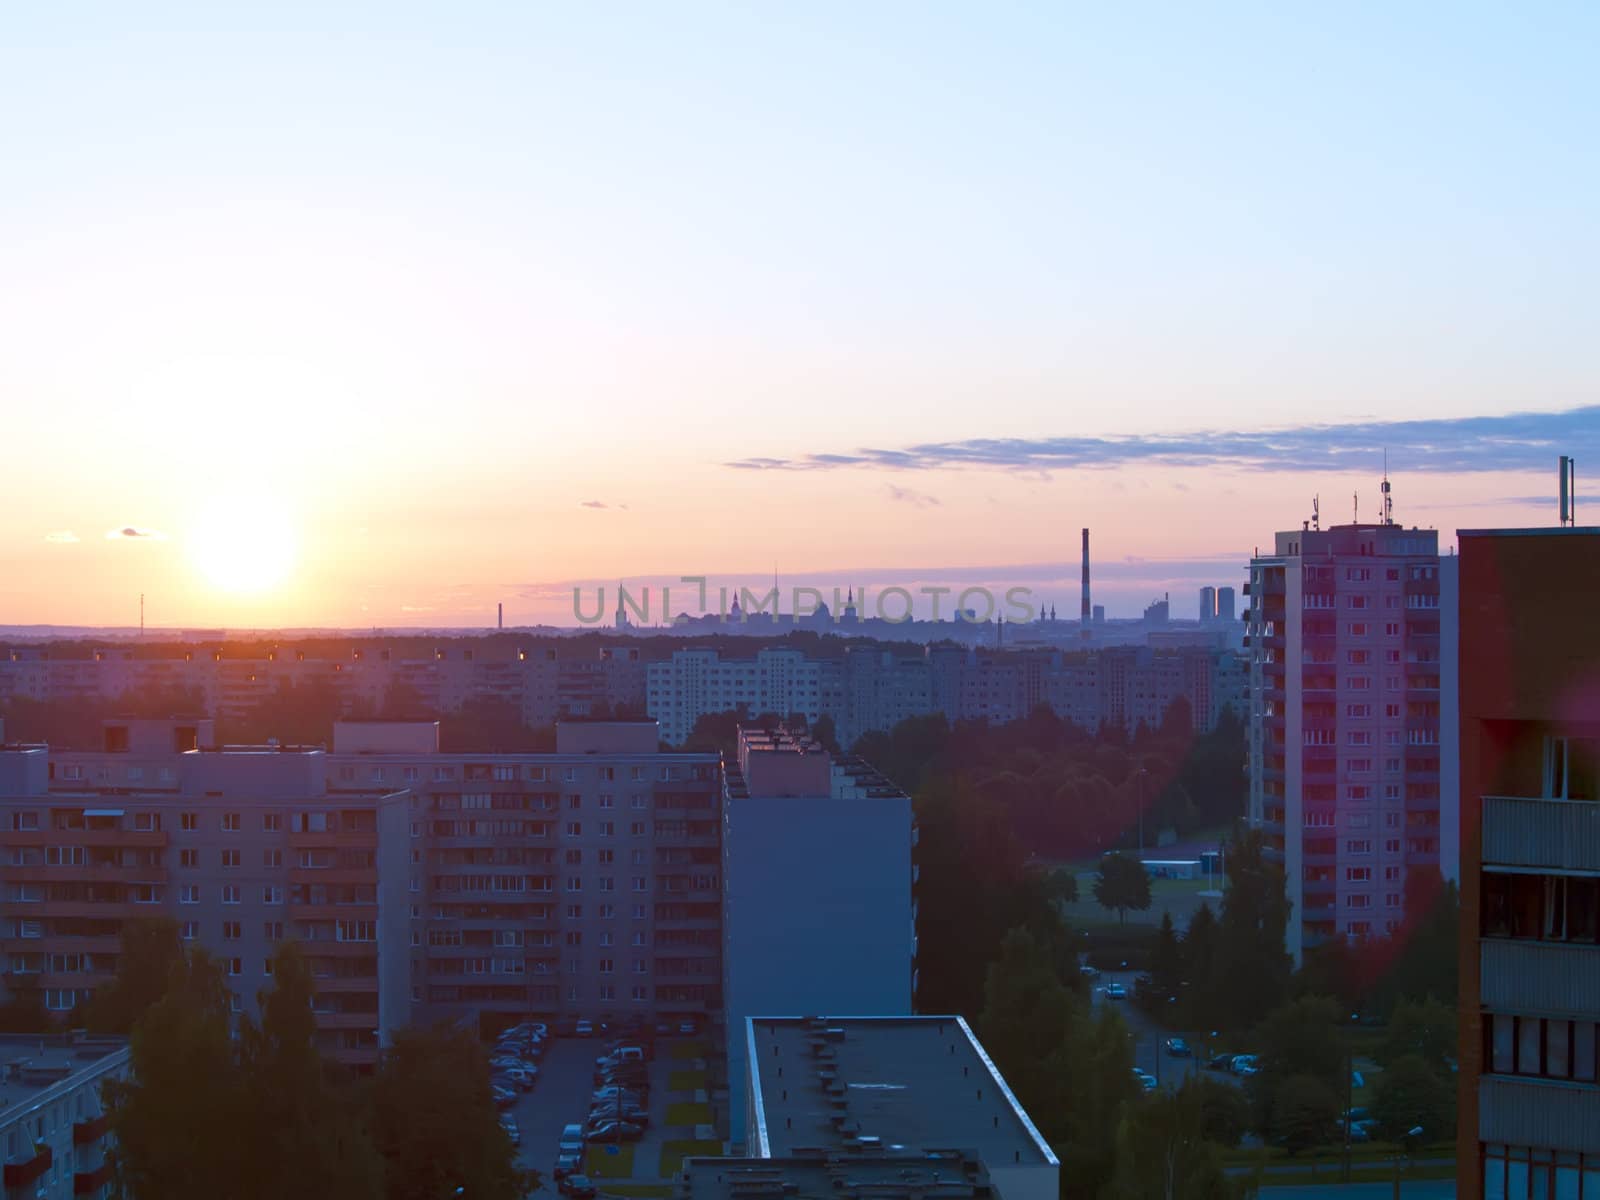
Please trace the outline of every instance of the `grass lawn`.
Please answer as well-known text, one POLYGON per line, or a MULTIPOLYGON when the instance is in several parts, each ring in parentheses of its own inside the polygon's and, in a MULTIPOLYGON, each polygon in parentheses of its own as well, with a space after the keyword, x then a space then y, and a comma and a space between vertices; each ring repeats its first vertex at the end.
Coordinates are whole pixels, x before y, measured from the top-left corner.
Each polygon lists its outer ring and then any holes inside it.
POLYGON ((633 1175, 635 1145, 624 1143, 616 1146, 598 1144, 587 1147, 585 1153, 585 1173, 592 1178, 630 1179, 633 1175), (616 1154, 608 1153, 613 1149, 617 1150, 616 1154))
POLYGON ((705 1088, 707 1081, 706 1071, 681 1069, 670 1072, 668 1083, 669 1090, 678 1091, 693 1091, 705 1088))
POLYGON ((600 1194, 648 1200, 665 1200, 674 1195, 677 1187, 673 1184, 662 1183, 656 1184, 637 1184, 607 1183, 603 1181, 599 1185, 600 1194))
MULTIPOLYGON (((1232 1148, 1224 1150, 1221 1157, 1225 1166, 1233 1167, 1261 1165, 1268 1174, 1275 1172, 1286 1173, 1287 1168, 1300 1167, 1299 1176, 1305 1179, 1319 1177, 1325 1181, 1328 1175, 1339 1172, 1342 1160, 1342 1147, 1328 1146, 1313 1152, 1292 1157, 1281 1147, 1232 1148)), ((1380 1166, 1389 1166, 1392 1174, 1392 1161, 1395 1148, 1390 1143, 1370 1142, 1351 1146, 1351 1161, 1354 1169, 1375 1169, 1380 1166)), ((1456 1148, 1454 1142, 1442 1142, 1417 1148, 1411 1157, 1421 1160, 1453 1159, 1456 1148)), ((1424 1161, 1413 1165, 1412 1170, 1420 1172, 1436 1164, 1424 1161)))
POLYGON ((718 1141, 674 1140, 662 1144, 659 1173, 664 1178, 674 1178, 680 1173, 683 1159, 687 1157, 720 1157, 723 1153, 722 1143, 718 1141))
POLYGON ((673 1043, 669 1049, 669 1058, 676 1060, 690 1060, 707 1057, 709 1050, 707 1044, 699 1039, 673 1043))
POLYGON ((693 1126, 701 1124, 708 1124, 713 1120, 709 1104, 690 1102, 676 1102, 668 1105, 666 1112, 666 1124, 676 1126, 693 1126))

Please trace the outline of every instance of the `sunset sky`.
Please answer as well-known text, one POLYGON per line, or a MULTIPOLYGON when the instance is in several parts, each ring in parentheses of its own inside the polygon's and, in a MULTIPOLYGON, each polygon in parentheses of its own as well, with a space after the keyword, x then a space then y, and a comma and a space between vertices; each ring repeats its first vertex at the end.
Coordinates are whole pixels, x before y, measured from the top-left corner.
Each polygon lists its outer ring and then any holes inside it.
POLYGON ((1239 583, 1248 554, 1321 504, 1325 522, 1375 514, 1385 448, 1401 521, 1440 529, 1553 522, 1557 453, 1600 472, 1600 340, 1596 317, 1600 11, 1593 6, 954 5, 280 5, 234 25, 208 5, 30 5, 12 11, 0 47, 0 624, 136 624, 141 591, 153 625, 457 625, 571 620, 571 585, 707 574, 724 581, 1023 583, 1075 613, 1078 528, 1094 529, 1098 601, 1127 616, 1166 588, 1185 617, 1199 583, 1239 583))

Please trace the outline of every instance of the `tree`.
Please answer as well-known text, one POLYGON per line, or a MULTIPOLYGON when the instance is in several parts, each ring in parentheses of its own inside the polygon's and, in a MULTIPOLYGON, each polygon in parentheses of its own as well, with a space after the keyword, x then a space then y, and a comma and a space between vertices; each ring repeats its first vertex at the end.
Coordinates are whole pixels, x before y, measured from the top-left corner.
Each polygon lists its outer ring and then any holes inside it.
POLYGON ((983 1043, 1026 1110, 1039 1113, 1057 1106, 1060 1078, 1048 1056, 1064 1044, 1073 1018, 1073 996, 1062 983, 1048 955, 1024 927, 1006 933, 997 959, 989 965, 984 987, 985 1003, 979 1023, 983 1043))
POLYGON ((1265 858, 1259 831, 1238 830, 1227 854, 1229 887, 1222 904, 1216 951, 1209 983, 1216 1018, 1231 1028, 1245 1028, 1256 1024, 1264 1014, 1279 1006, 1287 992, 1291 963, 1284 946, 1289 911, 1282 868, 1265 858))
POLYGON ((1118 1136, 1118 1165, 1115 1195, 1130 1200, 1227 1200, 1233 1193, 1222 1167, 1218 1147, 1207 1139, 1201 1093, 1191 1081, 1175 1092, 1162 1092, 1147 1098, 1143 1104, 1131 1105, 1118 1136))
POLYGON ((1457 1022, 1455 1012, 1435 999, 1419 1002, 1403 1001, 1394 1009, 1385 1039, 1377 1053, 1378 1060, 1386 1067, 1407 1056, 1417 1055, 1434 1070, 1444 1070, 1457 1053, 1457 1022))
POLYGON ((1151 983, 1156 997, 1163 1001, 1180 994, 1184 980, 1184 965, 1182 949, 1174 927, 1170 912, 1163 912, 1163 919, 1151 957, 1150 970, 1151 983))
POLYGON ((1379 1079, 1371 1114, 1377 1122, 1379 1137, 1399 1142, 1412 1127, 1421 1126, 1431 1140, 1442 1141, 1453 1137, 1455 1128, 1455 1087, 1440 1072, 1420 1055, 1407 1054, 1390 1063, 1379 1079))
POLYGON ((205 1200, 239 1193, 242 1173, 237 1151, 239 1138, 249 1121, 229 1027, 229 999, 221 964, 202 950, 195 950, 175 964, 166 994, 143 1014, 134 1027, 131 1048, 132 1078, 105 1085, 115 1143, 113 1162, 121 1195, 179 1200, 205 1200))
POLYGON ((183 961, 184 951, 177 922, 168 917, 139 917, 124 922, 121 934, 121 951, 116 976, 86 1003, 84 1017, 87 1028, 93 1033, 123 1035, 130 1033, 140 1018, 165 995, 171 983, 174 971, 183 961))
POLYGON ((1249 1104, 1241 1089, 1209 1076, 1190 1079, 1184 1086, 1194 1090, 1201 1109, 1203 1133, 1206 1139, 1224 1148, 1236 1147, 1251 1127, 1249 1104))
POLYGON ((1345 1095, 1344 1072, 1346 1067, 1345 1044, 1339 1030, 1339 1006, 1328 997, 1304 997, 1277 1008, 1263 1021, 1257 1032, 1260 1072, 1249 1081, 1259 1128, 1268 1128, 1275 1119, 1281 1090, 1293 1078, 1313 1078, 1337 1097, 1345 1095))
POLYGON ((474 1200, 517 1200, 538 1183, 515 1167, 513 1147, 499 1125, 490 1090, 488 1061, 481 1045, 467 1031, 441 1026, 428 1030, 404 1030, 396 1034, 373 1085, 374 1139, 386 1162, 386 1200, 432 1200, 454 1194, 457 1187, 474 1200))
POLYGON ((1208 902, 1203 902, 1191 916, 1180 945, 1183 975, 1190 983, 1187 999, 1188 1021, 1210 1030, 1218 1023, 1216 1007, 1213 1001, 1211 982, 1215 968, 1218 927, 1214 913, 1208 902))
POLYGON ((1149 876, 1142 863, 1119 853, 1111 853, 1102 857, 1093 886, 1093 894, 1101 907, 1118 912, 1120 923, 1125 923, 1125 914, 1128 909, 1145 910, 1151 906, 1151 894, 1149 876))
POLYGON ((822 714, 810 727, 810 735, 832 754, 837 755, 842 752, 838 742, 836 725, 834 717, 830 714, 822 714))
POLYGON ((250 1151, 250 1169, 238 1192, 269 1200, 292 1194, 314 1200, 377 1200, 383 1193, 383 1164, 374 1147, 351 1081, 335 1082, 318 1052, 312 1004, 315 988, 306 960, 295 943, 282 943, 273 959, 273 988, 260 992, 261 1025, 245 1020, 241 1033, 244 1082, 251 1100, 253 1123, 241 1132, 250 1151))
POLYGON ((1076 1022, 1064 1047, 1054 1056, 1066 1102, 1065 1120, 1050 1127, 1052 1134, 1059 1127, 1059 1135, 1051 1138, 1062 1164, 1062 1178, 1070 1181, 1073 1195, 1095 1196, 1111 1183, 1117 1167, 1117 1134, 1125 1113, 1138 1096, 1138 1085, 1132 1073, 1132 1044, 1126 1024, 1110 1005, 1103 1005, 1092 1019, 1087 1016, 1076 1022))
POLYGON ((1341 1106, 1333 1090, 1322 1080, 1310 1075, 1294 1075, 1285 1080, 1277 1090, 1272 1109, 1269 1127, 1273 1140, 1286 1148, 1290 1155, 1333 1141, 1336 1133, 1338 1116, 1341 1106))

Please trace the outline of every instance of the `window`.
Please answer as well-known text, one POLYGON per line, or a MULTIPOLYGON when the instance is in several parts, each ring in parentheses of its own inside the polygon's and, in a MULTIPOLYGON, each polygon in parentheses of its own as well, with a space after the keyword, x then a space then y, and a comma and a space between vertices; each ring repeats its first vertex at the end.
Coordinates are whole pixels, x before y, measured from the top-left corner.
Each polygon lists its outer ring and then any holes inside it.
POLYGON ((238 885, 224 885, 222 892, 222 903, 226 905, 238 905, 241 901, 241 891, 238 885))
POLYGON ((1372 714, 1372 707, 1369 703, 1348 704, 1346 714, 1347 718, 1370 718, 1372 714))
POLYGON ((571 821, 566 824, 566 832, 568 837, 577 837, 582 835, 582 827, 581 822, 571 821))
POLYGON ((268 849, 263 852, 263 867, 270 869, 282 868, 283 863, 282 851, 278 849, 268 849))
POLYGON ((611 876, 602 876, 599 881, 601 892, 611 892, 615 890, 615 879, 611 876))
POLYGON ((581 808, 581 794, 577 793, 572 793, 567 796, 569 810, 577 810, 581 808))
POLYGON ((162 827, 160 813, 134 813, 134 827, 135 831, 149 832, 160 831, 162 827))
POLYGON ((192 884, 182 884, 179 889, 179 904, 199 904, 200 890, 198 885, 192 884))
POLYGON ((631 836, 640 837, 644 836, 645 832, 645 823, 641 821, 637 821, 631 823, 630 830, 631 836))
POLYGON ((1355 839, 1346 842, 1346 853, 1354 855, 1357 854, 1370 854, 1372 850, 1372 844, 1370 839, 1355 839))
POLYGON ((565 890, 568 892, 578 892, 583 890, 582 878, 578 876, 571 876, 566 879, 565 884, 565 890))
POLYGON ((642 947, 646 944, 644 931, 637 931, 633 933, 632 944, 637 947, 642 947))
POLYGON ((186 941, 192 941, 198 938, 199 925, 197 921, 187 921, 182 923, 180 930, 180 937, 186 941))
POLYGON ((266 905, 281 905, 283 901, 283 891, 281 887, 273 885, 263 885, 262 903, 266 905))
POLYGON ((605 975, 613 974, 614 969, 614 960, 607 958, 603 958, 599 960, 599 973, 605 975))
POLYGON ((281 832, 282 828, 282 814, 274 812, 263 813, 263 832, 281 832))
POLYGON ((198 868, 199 864, 199 857, 198 850, 192 849, 184 849, 180 851, 179 865, 183 868, 198 868))
POLYGON ((1351 867, 1346 869, 1346 880, 1350 882, 1361 882, 1370 881, 1372 877, 1372 869, 1369 867, 1351 867))
POLYGON ((242 975, 242 960, 237 957, 228 959, 228 975, 236 977, 242 975))
POLYGON ((1399 839, 1386 839, 1384 843, 1384 853, 1389 854, 1398 854, 1401 848, 1399 839))
POLYGON ((600 836, 605 837, 612 837, 615 833, 615 824, 611 821, 601 821, 599 825, 600 836))
POLYGON ((1352 622, 1347 626, 1348 635, 1352 637, 1365 637, 1368 633, 1368 624, 1365 622, 1352 622))
POLYGON ((641 958, 634 958, 632 968, 634 974, 647 974, 647 965, 645 960, 641 958))
POLYGON ((193 832, 198 830, 198 813, 194 812, 184 812, 180 814, 180 830, 186 832, 193 832))
POLYGON ((234 849, 222 850, 222 866, 226 869, 238 869, 241 865, 241 851, 234 849))
POLYGON ((583 914, 583 908, 581 904, 569 904, 566 909, 567 919, 572 920, 581 919, 583 914))
POLYGON ((1353 801, 1367 801, 1371 799, 1371 788, 1365 785, 1349 785, 1346 789, 1347 799, 1353 801))
POLYGON ((601 809, 611 809, 615 807, 615 798, 613 794, 601 793, 598 797, 598 807, 601 809))
POLYGON ((1600 745, 1596 740, 1552 736, 1545 741, 1545 794, 1547 798, 1592 800, 1597 798, 1596 782, 1600 745))
POLYGON ((1348 894, 1345 899, 1347 908, 1356 909, 1365 909, 1371 907, 1371 896, 1366 894, 1348 894))
POLYGON ((1401 627, 1399 623, 1395 622, 1385 622, 1385 637, 1399 637, 1401 634, 1401 627))
POLYGON ((1392 909, 1397 909, 1402 907, 1402 897, 1400 893, 1385 893, 1385 906, 1392 909))
POLYGON ((582 861, 582 850, 578 848, 568 848, 564 854, 564 859, 567 865, 581 865, 582 861))
POLYGON ((263 937, 270 942, 283 941, 285 925, 282 921, 266 921, 263 926, 263 937))
POLYGON ((224 812, 222 819, 222 828, 224 832, 240 832, 241 828, 241 818, 239 812, 224 812))
POLYGON ((223 924, 223 936, 224 940, 240 940, 242 936, 242 924, 237 921, 225 921, 223 924))

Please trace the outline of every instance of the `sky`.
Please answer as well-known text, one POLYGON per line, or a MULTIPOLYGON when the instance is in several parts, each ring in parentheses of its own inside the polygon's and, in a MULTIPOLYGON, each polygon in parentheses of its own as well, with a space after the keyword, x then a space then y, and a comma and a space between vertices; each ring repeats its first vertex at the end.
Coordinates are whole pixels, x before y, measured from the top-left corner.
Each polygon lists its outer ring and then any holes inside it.
POLYGON ((1168 588, 1183 616, 1198 584, 1239 582, 1251 551, 1322 506, 1324 522, 1374 514, 1386 450, 1399 521, 1441 529, 1554 523, 1555 456, 1600 464, 1596 315, 1600 9, 1582 5, 615 4, 125 5, 79 3, 17 9, 0 51, 0 624, 136 624, 140 593, 158 626, 474 625, 571 621, 572 587, 704 575, 736 585, 780 577, 841 586, 969 579, 1027 584, 1075 611, 1078 529, 1093 528, 1098 601, 1127 616, 1168 588))

